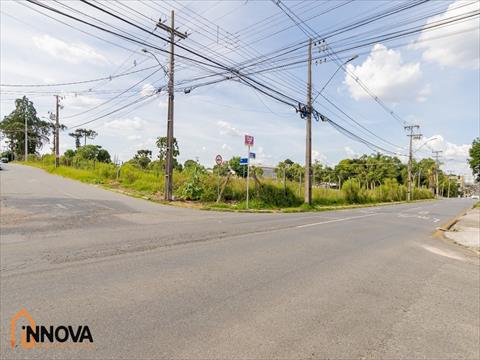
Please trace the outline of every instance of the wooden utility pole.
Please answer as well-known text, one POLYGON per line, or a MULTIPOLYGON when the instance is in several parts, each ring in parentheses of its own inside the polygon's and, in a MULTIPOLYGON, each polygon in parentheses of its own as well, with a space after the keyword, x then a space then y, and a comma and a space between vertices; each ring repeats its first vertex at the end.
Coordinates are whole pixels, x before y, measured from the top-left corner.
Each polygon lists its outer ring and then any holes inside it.
POLYGON ((312 141, 311 137, 312 115, 312 48, 312 39, 309 40, 308 55, 308 63, 307 86, 307 105, 306 128, 306 146, 305 169, 305 187, 304 202, 310 205, 312 200, 312 177, 311 171, 312 159, 311 161, 312 153, 312 141))
POLYGON ((438 150, 437 151, 433 151, 436 161, 436 196, 438 199, 439 195, 439 154, 440 154, 444 151, 438 150))
POLYGON ((59 95, 55 95, 56 99, 56 104, 55 125, 55 137, 54 141, 55 155, 55 167, 59 167, 59 106, 60 108, 59 99, 59 95))
POLYGON ((447 198, 450 198, 450 179, 451 175, 449 171, 448 173, 448 178, 447 176, 448 182, 448 187, 447 198))
POLYGON ((404 126, 405 130, 410 131, 410 133, 406 135, 409 137, 409 150, 408 171, 408 176, 407 197, 407 201, 411 201, 412 197, 412 164, 413 156, 412 147, 413 139, 420 139, 422 135, 414 132, 415 129, 419 129, 419 125, 411 125, 407 126, 404 126))
POLYGON ((176 30, 174 26, 174 12, 172 9, 171 14, 171 23, 170 27, 159 21, 157 24, 158 27, 170 33, 170 62, 169 71, 168 94, 167 126, 167 140, 166 159, 165 182, 164 198, 168 201, 172 200, 173 186, 173 154, 174 132, 174 52, 175 36, 184 39, 188 36, 187 35, 176 30))

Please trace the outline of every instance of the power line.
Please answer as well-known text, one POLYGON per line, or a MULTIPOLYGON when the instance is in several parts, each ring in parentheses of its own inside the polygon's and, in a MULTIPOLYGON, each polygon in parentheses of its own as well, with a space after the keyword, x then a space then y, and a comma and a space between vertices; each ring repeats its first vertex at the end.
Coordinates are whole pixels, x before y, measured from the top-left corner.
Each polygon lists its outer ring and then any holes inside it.
POLYGON ((0 84, 0 86, 7 87, 45 87, 62 86, 66 86, 83 84, 97 82, 105 80, 111 80, 122 77, 137 73, 143 72, 144 71, 153 69, 157 67, 157 65, 133 71, 126 72, 116 75, 110 75, 105 77, 93 79, 77 81, 73 82, 58 83, 40 84, 0 84))

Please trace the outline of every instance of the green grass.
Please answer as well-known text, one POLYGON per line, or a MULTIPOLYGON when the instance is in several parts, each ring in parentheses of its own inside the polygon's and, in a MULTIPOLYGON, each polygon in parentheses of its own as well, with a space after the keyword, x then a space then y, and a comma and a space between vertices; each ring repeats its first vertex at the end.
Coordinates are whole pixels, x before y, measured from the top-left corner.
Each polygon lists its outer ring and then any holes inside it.
MULTIPOLYGON (((304 188, 296 182, 287 181, 284 188, 282 182, 271 179, 260 179, 260 184, 255 184, 254 179, 250 181, 249 191, 250 195, 248 211, 246 204, 246 180, 242 178, 231 177, 226 186, 221 203, 216 204, 217 192, 217 176, 207 173, 201 173, 185 171, 181 172, 174 171, 174 193, 177 200, 175 204, 180 206, 199 207, 208 210, 274 212, 278 211, 287 212, 321 211, 370 205, 398 203, 404 200, 406 196, 405 186, 397 184, 396 181, 389 181, 373 190, 366 190, 354 182, 345 182, 342 190, 317 187, 312 188, 312 205, 303 204, 304 188)), ((133 196, 140 197, 159 202, 163 197, 164 181, 164 172, 141 169, 131 164, 127 163, 120 167, 114 165, 89 161, 78 162, 69 166, 63 164, 55 169, 53 156, 45 156, 35 161, 30 161, 24 164, 44 169, 50 173, 87 183, 101 185, 109 189, 114 189, 133 196)), ((425 189, 414 189, 414 199, 427 199, 432 198, 431 192, 425 189)), ((221 184, 225 181, 223 177, 221 184)))
POLYGON ((474 206, 474 208, 480 208, 480 201, 478 201, 474 206))

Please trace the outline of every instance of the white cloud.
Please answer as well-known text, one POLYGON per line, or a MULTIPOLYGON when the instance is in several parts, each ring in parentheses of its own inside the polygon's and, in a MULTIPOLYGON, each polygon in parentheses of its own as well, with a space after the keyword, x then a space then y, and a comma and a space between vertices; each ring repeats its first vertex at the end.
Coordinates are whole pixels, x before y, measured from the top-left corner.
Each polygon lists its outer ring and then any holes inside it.
POLYGON ((443 152, 439 155, 439 159, 442 164, 441 168, 445 171, 449 170, 461 175, 467 175, 471 173, 470 169, 467 162, 469 155, 470 144, 457 144, 446 141, 442 135, 434 135, 428 138, 423 138, 419 141, 415 141, 414 149, 422 148, 422 153, 417 155, 421 157, 433 157, 432 150, 439 150, 443 152), (423 144, 427 145, 422 146, 423 144))
POLYGON ((418 102, 423 102, 427 101, 427 97, 431 94, 431 88, 430 84, 426 84, 418 93, 416 98, 418 102))
POLYGON ((355 151, 348 146, 344 147, 344 149, 346 153, 349 158, 355 158, 359 156, 359 153, 355 151))
POLYGON ((225 150, 231 151, 232 149, 232 147, 224 143, 222 146, 222 149, 225 150))
POLYGON ((471 145, 467 144, 463 144, 459 145, 446 141, 442 135, 434 135, 428 138, 424 138, 418 142, 419 147, 420 145, 428 141, 428 147, 434 150, 438 150, 443 151, 442 156, 446 158, 464 159, 468 158, 471 145))
POLYGON ((313 150, 312 153, 312 157, 314 161, 316 160, 322 163, 326 163, 327 162, 327 158, 325 154, 321 153, 317 150, 313 150))
MULTIPOLYGON (((347 65, 347 69, 357 77, 376 95, 387 101, 397 101, 415 98, 422 92, 418 90, 419 82, 422 75, 419 63, 404 63, 400 52, 387 48, 381 44, 376 44, 367 58, 363 63, 357 66, 350 64, 347 65)), ((348 86, 351 96, 356 100, 361 100, 370 96, 365 91, 351 76, 346 75, 344 83, 348 86)))
POLYGON ((228 122, 221 120, 217 121, 217 123, 220 130, 220 134, 223 135, 227 135, 236 137, 237 136, 242 136, 242 132, 236 128, 228 122))
MULTIPOLYGON (((480 30, 478 27, 478 17, 474 17, 467 21, 461 21, 429 31, 426 30, 421 33, 414 47, 418 49, 425 49, 422 56, 424 60, 437 63, 443 66, 452 66, 469 69, 478 69, 480 66, 480 30)), ((449 5, 446 11, 442 14, 428 19, 425 26, 440 21, 448 21, 448 18, 459 16, 469 12, 480 10, 480 2, 474 1, 469 3, 457 0, 449 5)))
POLYGON ((144 84, 140 93, 142 96, 146 96, 153 95, 155 93, 155 89, 153 85, 149 84, 144 84))
POLYGON ((85 61, 95 63, 108 63, 107 59, 102 55, 98 53, 92 48, 85 44, 79 43, 76 44, 68 43, 48 35, 44 35, 40 36, 33 36, 33 41, 36 47, 54 57, 61 59, 70 63, 77 64, 85 61))
POLYGON ((168 99, 164 98, 160 98, 158 102, 158 107, 162 109, 167 109, 168 107, 168 99))
POLYGON ((271 162, 272 156, 269 154, 265 153, 264 148, 260 146, 256 151, 253 149, 252 148, 252 152, 254 152, 256 156, 255 160, 253 162, 258 165, 267 165, 271 162))
POLYGON ((140 140, 142 137, 139 135, 131 135, 127 136, 127 139, 131 141, 136 140, 140 140))
POLYGON ((105 128, 124 131, 130 131, 139 130, 143 129, 147 122, 139 117, 133 117, 131 120, 130 118, 124 119, 118 119, 107 122, 104 125, 105 128))
POLYGON ((68 94, 63 97, 61 103, 69 109, 75 108, 78 109, 92 107, 97 105, 101 103, 103 101, 102 100, 94 97, 83 95, 72 94, 68 94))

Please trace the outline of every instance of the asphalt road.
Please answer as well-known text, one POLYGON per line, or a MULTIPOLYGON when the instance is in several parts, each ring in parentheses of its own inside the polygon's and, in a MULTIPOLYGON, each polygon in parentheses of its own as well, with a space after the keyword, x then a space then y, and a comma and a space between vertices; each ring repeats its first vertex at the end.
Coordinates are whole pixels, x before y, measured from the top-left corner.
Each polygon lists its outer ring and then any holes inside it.
POLYGON ((1 305, 0 352, 1 358, 41 358, 120 359, 124 358, 219 359, 429 358, 434 359, 480 358, 480 260, 469 252, 434 235, 436 229, 473 204, 469 199, 456 199, 330 212, 289 214, 246 214, 211 212, 164 206, 50 175, 38 169, 9 164, 1 172, 0 295, 1 305), (13 351, 10 347, 10 319, 22 308, 26 308, 38 325, 88 325, 94 339, 93 347, 80 347, 26 350, 17 345, 13 351))

